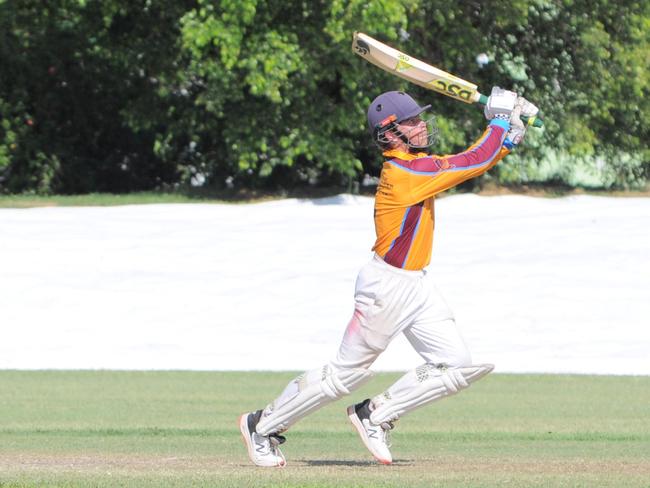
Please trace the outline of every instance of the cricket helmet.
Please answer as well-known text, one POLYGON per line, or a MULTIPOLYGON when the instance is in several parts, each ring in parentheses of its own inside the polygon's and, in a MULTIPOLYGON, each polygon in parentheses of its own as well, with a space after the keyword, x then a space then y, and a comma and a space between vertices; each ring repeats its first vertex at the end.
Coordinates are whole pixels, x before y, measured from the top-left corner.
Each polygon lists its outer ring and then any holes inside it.
POLYGON ((420 115, 431 107, 431 105, 420 106, 411 96, 404 92, 400 91, 390 91, 381 94, 373 100, 368 109, 367 115, 368 125, 374 140, 380 143, 384 143, 386 132, 391 131, 402 138, 408 146, 417 149, 423 149, 432 145, 434 141, 437 131, 432 128, 432 117, 427 121, 427 126, 429 130, 429 137, 425 146, 414 146, 410 143, 408 135, 397 130, 395 124, 397 124, 420 115))
POLYGON ((377 129, 381 128, 392 122, 401 122, 419 115, 432 106, 428 105, 422 107, 407 93, 399 91, 389 91, 382 94, 375 98, 369 107, 367 114, 369 128, 372 133, 377 129))

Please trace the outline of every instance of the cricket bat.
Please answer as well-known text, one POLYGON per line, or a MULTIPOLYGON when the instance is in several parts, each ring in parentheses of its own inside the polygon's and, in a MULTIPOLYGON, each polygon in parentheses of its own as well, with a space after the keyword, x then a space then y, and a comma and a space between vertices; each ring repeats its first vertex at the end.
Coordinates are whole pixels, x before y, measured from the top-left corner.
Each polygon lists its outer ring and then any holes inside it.
MULTIPOLYGON (((388 72, 428 89, 469 104, 478 103, 484 106, 487 102, 488 97, 480 93, 476 85, 419 60, 411 57, 363 33, 354 32, 352 48, 354 52, 371 63, 388 72)), ((537 127, 543 127, 543 121, 537 117, 521 117, 527 124, 537 127)))

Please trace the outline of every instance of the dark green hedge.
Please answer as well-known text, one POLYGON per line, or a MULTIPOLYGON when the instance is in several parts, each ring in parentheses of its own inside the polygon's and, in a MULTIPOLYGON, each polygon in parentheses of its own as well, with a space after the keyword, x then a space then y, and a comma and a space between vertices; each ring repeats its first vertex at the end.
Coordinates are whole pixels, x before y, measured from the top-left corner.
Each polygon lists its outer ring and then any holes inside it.
POLYGON ((521 0, 450 2, 406 0, 292 1, 269 0, 177 1, 80 0, 0 1, 0 192, 72 193, 170 189, 199 183, 212 188, 290 188, 307 184, 343 184, 378 172, 378 154, 365 131, 365 109, 373 97, 385 90, 400 88, 433 105, 441 135, 437 153, 461 151, 481 133, 484 125, 480 110, 406 83, 354 57, 350 48, 352 31, 363 31, 478 84, 487 93, 493 84, 515 89, 542 108, 547 127, 528 138, 527 144, 488 177, 500 183, 545 183, 612 188, 644 187, 649 173, 649 101, 650 3, 645 1, 521 0), (492 61, 481 69, 474 60, 483 51, 492 61))

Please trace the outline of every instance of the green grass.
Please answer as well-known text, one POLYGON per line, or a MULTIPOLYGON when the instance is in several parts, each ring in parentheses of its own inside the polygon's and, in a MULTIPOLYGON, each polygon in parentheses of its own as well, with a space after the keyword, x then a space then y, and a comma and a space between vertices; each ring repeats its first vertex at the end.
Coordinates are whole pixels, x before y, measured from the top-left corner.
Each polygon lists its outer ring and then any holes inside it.
POLYGON ((141 193, 116 194, 104 193, 95 193, 80 195, 0 195, 0 208, 27 208, 61 206, 112 206, 169 203, 204 203, 215 202, 224 203, 222 201, 206 197, 185 195, 180 193, 139 192, 141 193))
POLYGON ((332 404, 294 426, 283 449, 289 464, 285 469, 260 469, 249 464, 236 424, 239 413, 261 407, 276 395, 296 373, 52 371, 0 371, 0 487, 45 486, 153 486, 219 486, 343 487, 379 486, 422 487, 583 486, 650 487, 650 377, 606 377, 559 375, 491 375, 472 386, 470 390, 417 411, 399 421, 393 436, 394 466, 376 465, 347 423, 345 405, 382 390, 399 376, 383 373, 348 399, 332 404))
MULTIPOLYGON (((138 192, 121 194, 101 193, 95 193, 76 195, 32 195, 28 194, 0 195, 0 208, 26 208, 64 206, 109 206, 155 204, 184 203, 220 203, 241 204, 288 198, 317 198, 334 196, 344 192, 345 188, 335 187, 297 189, 290 192, 284 191, 242 190, 225 190, 219 191, 207 189, 193 189, 185 191, 169 192, 138 192)), ((371 195, 371 191, 366 191, 365 195, 371 195)))
MULTIPOLYGON (((89 206, 109 206, 155 204, 184 203, 219 203, 240 204, 260 202, 285 198, 318 198, 334 196, 346 191, 345 188, 329 188, 301 189, 290 192, 285 191, 225 190, 220 192, 197 189, 193 191, 181 192, 139 192, 122 194, 100 193, 94 193, 78 195, 35 195, 23 194, 9 195, 0 195, 0 208, 18 208, 89 206)), ((368 190, 366 196, 373 195, 368 190)))
MULTIPOLYGON (((348 190, 340 187, 329 187, 325 188, 300 188, 290 191, 238 190, 217 191, 197 189, 185 192, 139 192, 123 194, 97 193, 78 195, 32 195, 28 194, 0 195, 0 208, 26 208, 64 206, 108 206, 175 203, 227 203, 240 204, 286 198, 319 198, 337 195, 348 190)), ((555 198, 569 195, 582 194, 616 197, 650 197, 650 189, 639 191, 589 191, 548 186, 532 187, 493 187, 489 186, 478 193, 487 196, 514 194, 520 194, 538 197, 555 198)), ((374 191, 370 188, 366 188, 361 190, 364 196, 374 196, 374 191)), ((444 197, 458 192, 458 190, 452 190, 439 196, 444 197)))

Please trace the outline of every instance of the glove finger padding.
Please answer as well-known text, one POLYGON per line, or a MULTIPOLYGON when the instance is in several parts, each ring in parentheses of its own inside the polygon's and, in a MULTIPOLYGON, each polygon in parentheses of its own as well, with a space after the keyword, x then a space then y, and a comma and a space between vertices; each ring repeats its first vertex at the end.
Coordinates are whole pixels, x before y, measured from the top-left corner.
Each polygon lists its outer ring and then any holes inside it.
POLYGON ((539 108, 529 101, 523 97, 518 97, 516 105, 521 106, 521 116, 528 117, 528 118, 536 116, 539 112, 539 108))
POLYGON ((517 99, 517 93, 503 89, 495 86, 492 90, 484 109, 485 117, 489 120, 496 118, 508 120, 515 106, 517 99))
POLYGON ((525 136, 527 127, 526 126, 521 119, 522 109, 522 104, 517 103, 510 116, 510 129, 506 137, 506 146, 512 147, 521 143, 525 136))

